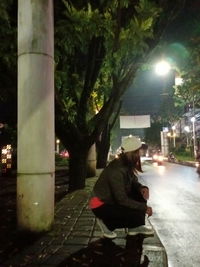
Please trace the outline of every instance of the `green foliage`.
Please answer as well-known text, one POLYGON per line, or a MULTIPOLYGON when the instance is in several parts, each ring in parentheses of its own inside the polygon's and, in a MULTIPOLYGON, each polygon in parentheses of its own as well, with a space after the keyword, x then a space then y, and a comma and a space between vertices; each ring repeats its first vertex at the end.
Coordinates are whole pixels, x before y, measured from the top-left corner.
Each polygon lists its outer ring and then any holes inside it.
POLYGON ((68 166, 69 160, 68 158, 64 158, 60 156, 60 155, 56 153, 55 156, 55 165, 60 167, 63 166, 65 167, 68 166))
POLYGON ((16 14, 13 14, 13 8, 12 10, 14 0, 9 0, 7 1, 1 1, 0 4, 0 26, 1 24, 0 30, 0 34, 1 40, 3 40, 0 45, 0 56, 1 64, 4 64, 6 67, 11 68, 16 67, 16 43, 17 37, 16 32, 17 34, 16 25, 16 14))
POLYGON ((173 96, 169 96, 164 99, 159 112, 160 116, 160 120, 164 126, 169 126, 171 125, 179 119, 184 112, 183 106, 184 108, 184 102, 180 102, 180 99, 176 102, 174 97, 173 96), (179 103, 180 103, 180 105, 176 104, 179 103))
MULTIPOLYGON (((56 20, 55 29, 55 36, 56 54, 55 58, 56 62, 56 88, 59 98, 61 98, 63 103, 63 110, 67 115, 69 121, 75 123, 80 113, 79 107, 84 95, 89 100, 85 102, 85 107, 86 114, 82 113, 82 121, 90 121, 93 116, 100 110, 110 95, 113 87, 113 76, 117 77, 118 81, 122 80, 126 76, 130 69, 135 63, 135 59, 140 56, 142 58, 148 49, 146 40, 153 38, 153 27, 161 11, 159 7, 155 5, 153 1, 143 0, 139 1, 137 5, 133 5, 132 1, 110 1, 103 5, 87 4, 76 5, 76 3, 71 3, 63 0, 64 6, 58 20, 56 20), (96 54, 90 54, 91 49, 96 46, 100 50, 103 46, 104 53, 93 52, 96 54), (91 71, 89 77, 87 71, 91 71)), ((60 5, 55 4, 58 9, 60 5)))
POLYGON ((192 151, 177 151, 174 153, 177 160, 184 161, 194 161, 194 157, 191 152, 192 151))
POLYGON ((0 122, 8 123, 8 127, 12 129, 13 134, 8 133, 8 137, 12 137, 12 141, 16 143, 13 139, 16 139, 16 135, 17 109, 17 5, 16 1, 12 0, 6 1, 0 1, 0 40, 1 38, 0 47, 0 81, 1 79, 0 88, 0 122))
POLYGON ((123 26, 121 26, 117 20, 113 22, 114 27, 113 30, 113 35, 108 35, 106 39, 107 54, 106 61, 107 66, 106 70, 109 71, 111 76, 114 74, 119 78, 117 79, 122 79, 127 73, 131 65, 135 64, 135 59, 139 56, 142 58, 144 55, 145 51, 147 51, 148 47, 146 40, 149 38, 153 38, 153 27, 158 16, 161 11, 161 9, 157 7, 150 1, 139 1, 138 5, 133 6, 137 12, 133 15, 127 24, 123 26))
POLYGON ((193 103, 195 107, 200 107, 200 39, 198 38, 194 38, 188 49, 189 53, 189 59, 186 65, 182 66, 180 69, 181 76, 183 80, 183 84, 175 87, 175 93, 176 97, 180 99, 180 101, 185 102, 185 104, 190 104, 192 107, 193 103))

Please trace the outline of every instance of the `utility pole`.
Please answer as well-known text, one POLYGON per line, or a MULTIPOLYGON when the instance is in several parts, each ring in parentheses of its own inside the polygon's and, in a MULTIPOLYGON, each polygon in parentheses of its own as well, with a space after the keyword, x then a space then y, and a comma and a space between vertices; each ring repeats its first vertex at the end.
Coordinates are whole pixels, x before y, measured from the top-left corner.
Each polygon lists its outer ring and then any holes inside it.
POLYGON ((39 0, 18 0, 18 152, 17 156, 18 160, 17 181, 17 217, 19 229, 32 232, 41 232, 49 230, 52 225, 54 217, 55 158, 54 115, 54 53, 53 30, 53 0, 47 0, 43 1, 39 0))

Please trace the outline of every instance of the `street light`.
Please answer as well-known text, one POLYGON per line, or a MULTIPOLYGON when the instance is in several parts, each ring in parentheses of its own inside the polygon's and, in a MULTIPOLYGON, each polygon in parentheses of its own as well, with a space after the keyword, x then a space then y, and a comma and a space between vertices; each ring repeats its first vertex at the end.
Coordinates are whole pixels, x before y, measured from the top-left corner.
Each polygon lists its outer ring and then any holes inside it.
MULTIPOLYGON (((155 65, 155 70, 156 74, 160 76, 164 76, 168 74, 171 68, 170 64, 167 61, 163 60, 159 62, 155 65)), ((161 146, 163 154, 168 153, 168 146, 169 148, 168 142, 169 142, 167 138, 168 137, 172 137, 171 134, 172 133, 164 133, 164 131, 161 131, 161 146), (165 148, 167 149, 164 149, 165 148)), ((163 91, 162 95, 168 95, 168 93, 164 93, 163 91)), ((175 136, 174 139, 175 141, 175 136)), ((175 147, 175 142, 174 145, 175 147)))
POLYGON ((58 138, 56 141, 56 153, 60 154, 59 153, 59 148, 60 140, 58 138))
POLYGON ((158 75, 163 76, 167 74, 170 70, 171 68, 170 64, 166 61, 163 60, 159 62, 155 65, 155 71, 158 75))

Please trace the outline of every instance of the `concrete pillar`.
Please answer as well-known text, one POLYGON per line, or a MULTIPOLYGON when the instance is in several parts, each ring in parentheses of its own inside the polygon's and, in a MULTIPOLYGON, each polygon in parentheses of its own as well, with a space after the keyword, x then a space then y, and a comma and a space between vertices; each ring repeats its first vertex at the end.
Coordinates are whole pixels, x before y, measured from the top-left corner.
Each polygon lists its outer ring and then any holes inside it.
POLYGON ((96 176, 96 146, 94 143, 90 148, 88 153, 87 164, 87 177, 91 177, 96 176))
POLYGON ((50 229, 54 218, 54 205, 55 163, 54 108, 54 65, 53 18, 53 0, 18 0, 18 156, 17 199, 17 216, 19 229, 34 232, 42 232, 50 229))

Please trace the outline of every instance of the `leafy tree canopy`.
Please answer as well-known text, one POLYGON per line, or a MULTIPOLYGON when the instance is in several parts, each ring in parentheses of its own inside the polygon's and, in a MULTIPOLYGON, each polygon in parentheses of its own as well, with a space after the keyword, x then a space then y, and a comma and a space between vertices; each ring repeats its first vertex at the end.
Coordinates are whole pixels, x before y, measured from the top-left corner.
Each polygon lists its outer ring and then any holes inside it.
POLYGON ((0 47, 0 109, 0 123, 4 123, 4 128, 0 129, 0 146, 10 143, 16 147, 16 132, 17 110, 17 52, 17 27, 16 29, 17 21, 17 16, 16 1, 9 0, 7 1, 0 1, 0 40, 1 38, 0 47))
POLYGON ((138 67, 144 62, 148 52, 158 41, 160 34, 163 30, 162 26, 167 24, 180 2, 177 0, 174 10, 168 1, 162 1, 162 8, 160 1, 150 1, 146 0, 134 1, 125 1, 97 1, 94 5, 93 1, 82 2, 78 4, 68 1, 63 1, 63 6, 56 4, 55 42, 56 46, 56 94, 60 110, 63 114, 62 118, 66 125, 72 124, 87 130, 94 131, 94 123, 99 122, 98 118, 106 111, 102 106, 113 98, 119 99, 126 89, 128 85, 133 78, 138 67), (94 114, 100 111, 97 115, 94 114))
POLYGON ((175 86, 175 94, 177 101, 177 103, 183 103, 187 105, 193 105, 197 108, 200 108, 200 41, 199 37, 197 38, 192 39, 190 46, 188 47, 189 55, 189 59, 185 65, 180 68, 180 73, 183 80, 183 82, 181 85, 175 86))
MULTIPOLYGON (((109 97, 113 82, 112 76, 120 77, 121 81, 134 62, 134 59, 138 56, 142 56, 147 46, 145 39, 153 37, 153 25, 161 10, 152 3, 146 0, 142 0, 135 6, 130 7, 130 1, 120 1, 121 6, 115 1, 103 1, 104 3, 97 8, 89 3, 80 9, 63 0, 66 9, 63 13, 63 18, 56 23, 56 79, 56 87, 59 94, 63 96, 62 98, 70 119, 74 121, 83 108, 83 99, 89 96, 90 100, 88 110, 90 115, 91 107, 98 106, 99 110, 107 97, 109 97), (94 52, 95 46, 97 46, 94 52)), ((88 115, 88 119, 92 118, 88 115)))

